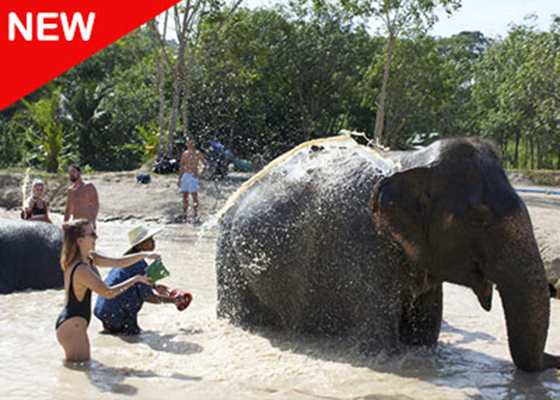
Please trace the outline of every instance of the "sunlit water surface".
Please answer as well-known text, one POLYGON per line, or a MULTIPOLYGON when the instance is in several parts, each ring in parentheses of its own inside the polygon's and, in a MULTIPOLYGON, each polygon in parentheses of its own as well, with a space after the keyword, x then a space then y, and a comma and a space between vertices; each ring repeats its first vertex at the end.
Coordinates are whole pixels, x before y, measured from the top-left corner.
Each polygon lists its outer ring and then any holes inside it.
MULTIPOLYGON (((145 305, 139 317, 140 324, 144 331, 140 336, 129 338, 100 335, 101 323, 93 317, 89 330, 93 361, 85 365, 65 366, 62 361, 63 353, 55 338, 54 323, 63 303, 63 292, 58 290, 19 293, 0 296, 0 398, 110 399, 127 397, 152 398, 178 398, 182 396, 199 399, 364 399, 413 398, 417 399, 492 398, 560 398, 559 374, 555 369, 536 374, 517 373, 510 359, 501 304, 496 292, 491 313, 483 312, 471 290, 445 284, 444 322, 437 349, 392 356, 380 355, 372 359, 360 355, 354 343, 333 338, 316 337, 263 331, 252 334, 215 318, 216 294, 214 262, 216 231, 213 227, 168 226, 157 237, 157 248, 172 275, 162 283, 194 293, 194 301, 186 312, 178 312, 173 305, 145 305)), ((98 248, 114 255, 126 248, 126 233, 134 225, 115 222, 100 224, 98 248)), ((560 355, 560 302, 553 300, 547 351, 560 355)))

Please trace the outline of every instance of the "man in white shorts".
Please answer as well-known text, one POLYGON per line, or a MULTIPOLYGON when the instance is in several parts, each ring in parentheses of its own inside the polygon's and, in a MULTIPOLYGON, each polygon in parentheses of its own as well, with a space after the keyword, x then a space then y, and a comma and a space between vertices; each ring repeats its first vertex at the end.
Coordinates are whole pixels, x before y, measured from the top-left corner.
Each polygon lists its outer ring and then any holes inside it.
POLYGON ((195 148, 194 140, 188 139, 186 144, 188 149, 182 154, 180 165, 178 185, 183 195, 183 210, 184 218, 187 219, 188 209, 188 197, 190 192, 193 200, 194 214, 195 221, 198 217, 198 198, 199 174, 201 174, 207 166, 207 162, 201 152, 195 148))

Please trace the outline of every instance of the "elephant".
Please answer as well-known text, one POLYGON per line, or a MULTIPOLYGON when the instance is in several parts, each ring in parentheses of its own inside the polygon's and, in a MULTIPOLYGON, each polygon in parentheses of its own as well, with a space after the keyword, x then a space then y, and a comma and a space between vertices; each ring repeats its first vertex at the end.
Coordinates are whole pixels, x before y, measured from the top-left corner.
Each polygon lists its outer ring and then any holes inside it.
POLYGON ((490 311, 494 285, 501 297, 506 319, 510 353, 517 368, 527 371, 537 371, 560 366, 560 358, 544 353, 549 321, 550 297, 543 264, 526 207, 509 182, 496 151, 491 143, 478 138, 457 138, 443 139, 418 150, 392 152, 359 145, 347 136, 305 143, 272 163, 234 194, 220 215, 216 257, 217 289, 217 315, 241 327, 269 326, 297 332, 338 335, 356 338, 365 352, 394 351, 412 346, 434 347, 437 343, 442 319, 442 282, 450 282, 471 288, 485 310, 490 311))
POLYGON ((0 294, 6 294, 27 289, 36 289, 40 290, 63 287, 63 276, 59 261, 62 247, 62 230, 54 225, 42 222, 36 222, 0 219, 0 294))

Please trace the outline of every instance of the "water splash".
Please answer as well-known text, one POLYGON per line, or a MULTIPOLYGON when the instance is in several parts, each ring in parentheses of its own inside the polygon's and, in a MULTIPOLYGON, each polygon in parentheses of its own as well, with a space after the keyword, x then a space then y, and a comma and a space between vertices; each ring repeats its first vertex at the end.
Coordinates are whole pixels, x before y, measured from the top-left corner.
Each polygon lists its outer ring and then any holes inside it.
POLYGON ((30 168, 27 168, 23 179, 21 187, 22 199, 22 211, 26 208, 27 190, 29 182, 29 176, 30 168))

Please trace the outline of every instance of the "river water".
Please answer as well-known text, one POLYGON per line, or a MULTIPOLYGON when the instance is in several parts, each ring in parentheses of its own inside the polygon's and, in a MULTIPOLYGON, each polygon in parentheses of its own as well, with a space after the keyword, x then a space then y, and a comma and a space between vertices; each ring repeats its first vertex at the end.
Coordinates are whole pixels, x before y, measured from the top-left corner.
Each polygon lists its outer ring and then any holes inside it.
MULTIPOLYGON (((364 357, 358 352, 354 343, 334 338, 316 337, 263 331, 250 333, 215 318, 216 290, 214 263, 216 230, 212 228, 172 225, 156 236, 158 250, 171 274, 163 283, 192 293, 195 299, 187 311, 178 312, 173 305, 145 305, 138 319, 144 331, 139 337, 123 338, 99 334, 102 325, 93 317, 89 330, 93 361, 87 365, 65 366, 62 361, 63 353, 55 338, 54 323, 63 303, 63 292, 58 290, 18 293, 0 296, 0 398, 81 399, 163 398, 228 399, 383 399, 544 398, 560 399, 559 371, 550 370, 537 374, 518 372, 511 361, 499 295, 495 294, 492 312, 483 312, 471 290, 448 284, 444 285, 444 322, 437 349, 393 356, 364 357)), ((98 248, 111 254, 120 254, 126 247, 126 233, 134 226, 130 223, 109 222, 99 224, 98 248)), ((560 355, 560 301, 553 300, 551 310, 551 325, 547 347, 548 352, 560 355)))

